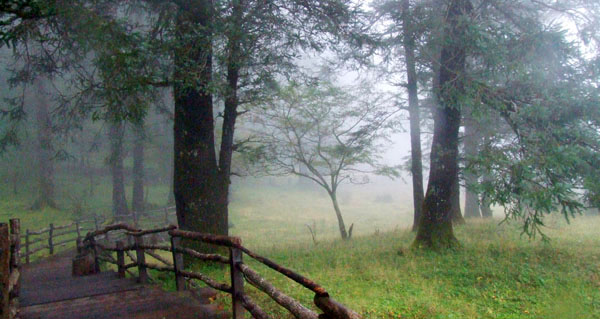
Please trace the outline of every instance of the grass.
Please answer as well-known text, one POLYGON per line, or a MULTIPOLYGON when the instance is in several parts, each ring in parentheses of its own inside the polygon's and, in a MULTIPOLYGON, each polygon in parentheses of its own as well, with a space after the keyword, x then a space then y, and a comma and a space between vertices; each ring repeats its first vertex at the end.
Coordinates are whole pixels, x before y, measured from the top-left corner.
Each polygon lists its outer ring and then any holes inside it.
MULTIPOLYGON (((600 318, 600 251, 596 250, 600 242, 596 230, 600 223, 599 219, 583 217, 569 226, 563 225, 547 232, 554 239, 548 243, 521 238, 515 225, 498 225, 494 222, 475 222, 457 228, 457 235, 463 246, 459 249, 442 253, 411 251, 406 249, 413 239, 413 234, 405 230, 400 230, 358 237, 349 242, 337 240, 325 241, 315 245, 294 245, 260 249, 260 253, 311 278, 325 287, 332 297, 361 313, 368 318, 600 318)), ((311 305, 312 294, 278 274, 247 260, 249 264, 286 293, 300 300, 306 305, 311 305)), ((249 287, 251 297, 276 318, 292 318, 263 294, 249 287)), ((228 270, 209 266, 199 266, 199 270, 222 282, 229 282, 228 270)), ((229 297, 222 294, 218 300, 224 307, 228 307, 229 297)), ((170 278, 163 277, 170 286, 170 278)))
MULTIPOLYGON (((35 191, 28 191, 28 188, 36 189, 25 183, 21 184, 18 194, 14 194, 8 183, 0 184, 0 221, 5 222, 12 218, 19 218, 21 222, 21 233, 24 234, 27 229, 34 231, 49 227, 50 222, 57 226, 68 224, 77 219, 90 219, 93 214, 111 218, 111 189, 107 178, 97 178, 98 183, 95 187, 93 194, 86 193, 88 188, 87 181, 78 178, 68 177, 58 174, 55 181, 57 209, 47 207, 41 210, 32 210, 31 206, 35 201, 37 195, 35 191)), ((147 188, 148 197, 156 200, 148 202, 150 207, 161 207, 165 205, 159 200, 167 191, 168 187, 161 185, 147 188)), ((54 243, 72 238, 72 242, 63 247, 57 247, 57 252, 75 247, 75 233, 56 238, 54 243)), ((48 250, 43 250, 32 255, 31 260, 45 257, 49 254, 48 250)), ((32 250, 47 244, 46 240, 31 245, 32 250)), ((131 199, 131 186, 129 186, 127 196, 131 199)), ((40 237, 32 235, 32 241, 40 237)), ((91 227, 89 223, 81 227, 91 227)), ((40 236, 47 238, 47 233, 40 236)), ((105 224, 109 222, 107 218, 105 224)))
MULTIPOLYGON (((248 180, 244 183, 234 182, 231 207, 232 235, 241 236, 245 246, 316 281, 327 289, 332 297, 369 318, 586 318, 600 318, 600 237, 597 232, 600 222, 599 217, 578 217, 569 226, 558 216, 548 219, 547 235, 552 239, 548 242, 521 237, 518 224, 498 224, 498 221, 472 222, 456 228, 456 234, 462 246, 458 249, 441 253, 411 251, 407 249, 415 236, 407 229, 411 222, 410 193, 403 191, 404 197, 394 196, 400 190, 395 186, 357 188, 349 187, 339 196, 347 225, 355 223, 355 238, 348 242, 340 241, 336 220, 328 198, 316 189, 298 187, 294 180, 248 180), (306 224, 317 229, 317 243, 313 242, 306 224)), ((26 201, 3 196, 0 202, 0 216, 4 219, 19 215, 24 225, 45 225, 50 221, 66 220, 73 216, 69 209, 32 212, 26 209, 26 201)), ((313 295, 293 282, 245 257, 247 263, 283 291, 311 307, 313 295)), ((247 285, 247 290, 252 298, 275 318, 291 318, 288 314, 263 294, 247 285)), ((196 265, 197 269, 221 282, 229 282, 228 269, 207 265, 196 265)), ((109 188, 101 185, 89 203, 100 210, 110 197, 109 188)), ((155 195, 157 205, 165 199, 166 187, 150 187, 150 193, 155 195)), ((167 288, 174 288, 172 274, 153 273, 167 288)), ((223 307, 229 307, 229 296, 222 294, 215 300, 223 307)))
MULTIPOLYGON (((331 201, 324 190, 311 185, 301 184, 295 179, 282 179, 262 180, 246 179, 243 184, 233 184, 231 195, 230 212, 230 220, 235 226, 229 230, 232 235, 241 237, 247 247, 262 248, 312 244, 312 238, 307 225, 316 230, 316 241, 330 240, 340 237, 337 221, 331 201)), ((359 236, 406 227, 412 223, 412 204, 410 193, 403 192, 404 196, 394 196, 394 187, 376 187, 372 185, 363 185, 359 186, 345 185, 338 197, 347 228, 354 224, 353 236, 359 236)))
MULTIPOLYGON (((407 230, 411 220, 409 210, 397 201, 377 202, 375 192, 351 193, 342 204, 346 219, 356 223, 357 236, 349 242, 339 241, 336 221, 327 198, 322 196, 315 190, 301 191, 289 186, 257 184, 260 187, 234 189, 234 201, 231 206, 231 218, 235 225, 231 233, 243 238, 245 246, 318 282, 328 290, 332 297, 361 313, 367 318, 600 318, 600 237, 597 232, 600 222, 599 217, 580 217, 568 224, 559 216, 551 216, 547 221, 546 234, 552 239, 548 242, 522 237, 518 224, 499 224, 499 220, 473 222, 456 228, 456 235, 461 243, 461 248, 441 253, 408 251, 415 234, 407 230), (317 224, 317 244, 313 242, 305 224, 317 224)), ((246 262, 276 286, 308 306, 312 306, 312 294, 288 279, 246 258, 246 262)), ((260 292, 247 285, 251 297, 275 318, 291 318, 285 311, 260 292)), ((229 282, 228 269, 207 265, 197 265, 198 270, 221 282, 229 282)), ((173 288, 172 275, 157 274, 168 288, 173 288)), ((216 300, 223 307, 229 307, 229 296, 224 294, 216 300)))

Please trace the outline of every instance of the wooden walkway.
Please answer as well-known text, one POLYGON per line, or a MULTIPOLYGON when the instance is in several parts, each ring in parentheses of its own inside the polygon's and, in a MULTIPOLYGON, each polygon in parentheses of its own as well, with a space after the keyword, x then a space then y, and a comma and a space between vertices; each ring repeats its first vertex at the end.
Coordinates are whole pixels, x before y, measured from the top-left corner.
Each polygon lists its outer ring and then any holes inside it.
POLYGON ((167 292, 155 286, 140 284, 131 279, 118 278, 115 272, 105 272, 94 275, 79 277, 71 277, 71 269, 73 253, 66 253, 48 258, 36 263, 23 265, 19 300, 20 306, 20 318, 25 319, 80 319, 126 318, 145 319, 163 318, 198 319, 208 319, 227 318, 227 315, 217 310, 215 306, 209 304, 209 298, 213 296, 214 292, 210 290, 204 290, 177 292, 167 292))

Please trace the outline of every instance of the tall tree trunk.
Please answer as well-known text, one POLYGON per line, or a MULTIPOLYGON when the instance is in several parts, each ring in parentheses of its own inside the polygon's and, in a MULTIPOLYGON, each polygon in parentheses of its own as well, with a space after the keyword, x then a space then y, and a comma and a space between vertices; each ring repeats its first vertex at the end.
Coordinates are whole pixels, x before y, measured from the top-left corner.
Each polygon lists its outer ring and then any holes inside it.
MULTIPOLYGON (((216 159, 214 135, 214 120, 212 95, 210 91, 212 72, 212 30, 211 19, 213 8, 212 1, 185 1, 180 4, 176 19, 176 39, 178 45, 174 52, 175 61, 174 88, 174 191, 178 222, 182 229, 223 235, 227 235, 227 215, 222 206, 222 189, 216 159)), ((204 245, 187 243, 188 245, 207 250, 204 245)))
POLYGON ((90 163, 89 157, 87 158, 86 159, 86 174, 88 178, 89 187, 88 188, 88 195, 91 196, 94 194, 95 184, 95 173, 90 163))
POLYGON ((409 101, 409 113, 410 127, 411 149, 411 169, 413 192, 413 197, 414 217, 412 230, 417 231, 419 220, 421 216, 424 195, 423 184, 422 159, 420 123, 420 113, 418 95, 417 78, 415 56, 415 41, 413 33, 413 25, 411 20, 410 5, 409 0, 403 0, 402 5, 402 16, 404 35, 403 41, 404 45, 407 74, 407 86, 409 101))
POLYGON ((39 78, 34 80, 33 86, 35 90, 34 94, 34 100, 37 129, 37 136, 38 142, 36 155, 38 170, 38 196, 31 209, 38 210, 47 207, 57 208, 54 199, 54 172, 53 157, 52 138, 53 134, 52 129, 52 125, 49 110, 49 102, 48 92, 45 85, 47 80, 44 78, 39 78))
MULTIPOLYGON (((493 214, 491 208, 491 204, 489 198, 484 194, 482 194, 480 202, 481 202, 480 211, 481 209, 482 217, 485 218, 492 218, 493 214)), ((484 183, 488 183, 492 178, 489 172, 485 172, 482 177, 482 182, 484 183)), ((484 133, 483 141, 483 145, 487 146, 490 142, 490 138, 489 133, 484 133)))
POLYGON ((241 27, 242 15, 244 7, 244 1, 240 0, 234 0, 233 2, 231 21, 231 28, 228 34, 228 40, 227 49, 228 53, 227 60, 227 85, 225 98, 221 140, 219 155, 219 172, 218 187, 219 191, 218 198, 218 204, 224 225, 224 232, 228 233, 228 212, 229 190, 231 182, 231 167, 234 148, 234 140, 235 124, 237 119, 239 102, 238 97, 238 87, 240 67, 243 62, 240 49, 242 32, 241 27))
POLYGON ((451 201, 452 212, 451 212, 453 224, 457 225, 464 224, 465 222, 464 218, 461 211, 460 200, 460 185, 459 181, 458 170, 457 171, 457 175, 454 182, 452 186, 451 201))
MULTIPOLYGON (((175 205, 174 188, 174 177, 173 153, 173 149, 170 150, 172 151, 163 153, 163 156, 160 157, 163 162, 163 167, 167 168, 166 173, 167 171, 168 191, 166 206, 171 206, 175 205)), ((166 118, 161 127, 162 134, 168 135, 173 133, 172 128, 172 118, 166 118)), ((165 144, 169 145, 170 141, 165 144)))
MULTIPOLYGON (((479 199, 477 193, 471 191, 471 187, 477 185, 478 181, 477 175, 466 169, 464 173, 466 187, 465 202, 465 212, 464 214, 465 218, 481 218, 479 199)), ((464 141, 464 149, 466 161, 477 155, 478 143, 479 136, 475 125, 477 124, 471 119, 465 118, 464 123, 465 128, 464 141)))
POLYGON ((170 176, 169 183, 169 191, 167 199, 167 206, 170 206, 175 205, 174 186, 173 178, 174 176, 174 172, 172 168, 171 168, 169 172, 169 178, 170 176))
POLYGON ((144 148, 145 134, 144 123, 143 120, 134 127, 134 135, 135 133, 133 151, 133 169, 132 173, 133 179, 132 206, 132 210, 135 212, 144 212, 144 148))
POLYGON ((484 196, 486 195, 482 195, 481 200, 481 205, 480 207, 483 219, 484 218, 492 218, 493 216, 492 210, 491 209, 489 200, 484 196))
POLYGON ((441 55, 439 77, 439 85, 436 89, 440 104, 434 111, 434 133, 431 152, 429 181, 423 207, 423 214, 420 220, 416 238, 412 246, 436 249, 450 248, 458 243, 454 235, 452 224, 452 189, 458 177, 458 153, 459 131, 461 117, 460 104, 460 95, 464 94, 464 84, 461 76, 465 71, 466 52, 463 45, 465 30, 464 22, 466 17, 472 10, 472 6, 469 0, 452 0, 450 4, 446 18, 445 39, 441 55))
MULTIPOLYGON (((481 218, 480 208, 478 195, 474 192, 469 190, 468 186, 466 189, 465 200, 465 212, 464 217, 467 218, 481 218)), ((475 178, 475 182, 476 184, 476 180, 475 178)), ((466 181, 466 183, 470 183, 468 182, 466 181)))
MULTIPOLYGON (((480 208, 482 215, 483 218, 492 218, 493 214, 491 209, 491 205, 490 201, 486 195, 487 194, 482 194, 481 197, 481 201, 480 199, 481 204, 480 208)), ((484 174, 483 179, 484 184, 490 177, 484 174)))
POLYGON ((125 192, 124 180, 123 153, 123 149, 124 127, 123 123, 119 121, 120 122, 110 122, 109 137, 111 145, 109 161, 112 179, 112 210, 114 216, 128 215, 128 210, 125 192))

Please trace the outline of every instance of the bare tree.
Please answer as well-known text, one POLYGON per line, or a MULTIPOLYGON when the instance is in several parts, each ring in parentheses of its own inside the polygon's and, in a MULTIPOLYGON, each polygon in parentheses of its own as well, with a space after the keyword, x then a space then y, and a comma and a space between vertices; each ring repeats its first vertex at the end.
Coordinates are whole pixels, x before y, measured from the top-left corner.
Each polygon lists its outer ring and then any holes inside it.
POLYGON ((260 109, 261 114, 257 117, 261 127, 255 132, 259 141, 259 160, 268 175, 297 175, 311 180, 326 190, 332 202, 337 218, 342 239, 351 239, 353 223, 347 230, 337 198, 337 192, 342 182, 367 183, 369 174, 396 176, 396 168, 383 165, 379 162, 383 144, 392 125, 392 119, 397 110, 390 110, 382 96, 375 94, 365 87, 361 89, 354 88, 353 94, 324 80, 307 85, 293 83, 281 90, 276 100, 268 107, 260 109))

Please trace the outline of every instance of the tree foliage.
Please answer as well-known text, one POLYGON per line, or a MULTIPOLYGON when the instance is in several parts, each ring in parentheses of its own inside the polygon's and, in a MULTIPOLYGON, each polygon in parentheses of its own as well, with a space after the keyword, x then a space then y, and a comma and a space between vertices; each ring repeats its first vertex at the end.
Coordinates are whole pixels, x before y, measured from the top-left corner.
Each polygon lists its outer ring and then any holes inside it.
POLYGON ((253 138, 256 144, 252 159, 261 165, 265 173, 272 175, 295 175, 312 180, 326 191, 332 200, 339 224, 341 236, 345 239, 351 237, 351 230, 346 229, 336 197, 339 186, 345 182, 356 183, 367 183, 369 174, 399 176, 396 167, 387 166, 380 161, 391 129, 398 124, 393 120, 398 110, 390 107, 389 102, 383 95, 378 94, 365 84, 351 88, 345 88, 334 85, 330 80, 321 80, 308 83, 291 82, 280 90, 274 101, 254 111, 258 126, 253 133, 253 138))

